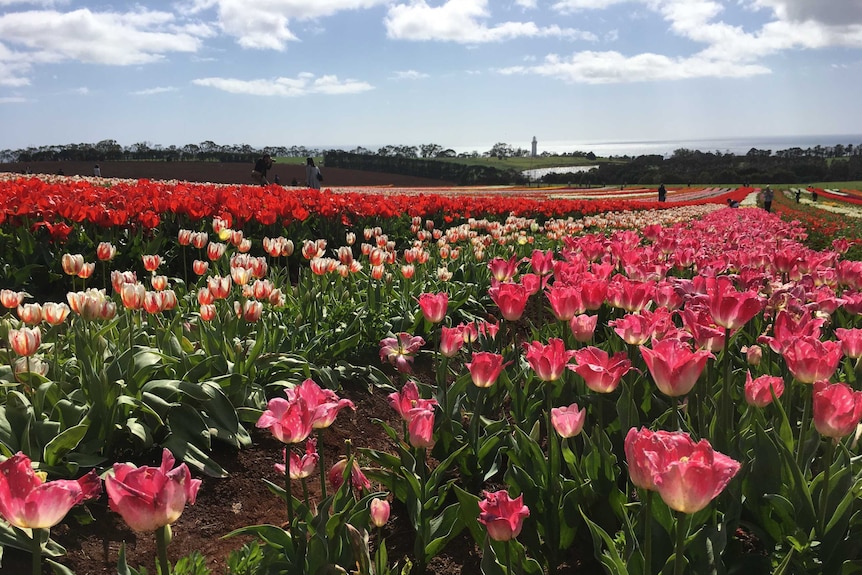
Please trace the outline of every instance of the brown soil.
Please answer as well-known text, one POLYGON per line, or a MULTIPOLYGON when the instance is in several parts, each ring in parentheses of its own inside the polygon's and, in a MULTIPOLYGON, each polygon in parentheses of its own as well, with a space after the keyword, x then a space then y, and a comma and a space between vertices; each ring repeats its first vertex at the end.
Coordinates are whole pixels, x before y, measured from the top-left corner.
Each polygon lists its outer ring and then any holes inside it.
MULTIPOLYGON (((99 163, 103 177, 160 180, 174 179, 187 181, 238 184, 251 184, 251 165, 244 163, 194 162, 167 162, 121 161, 99 163)), ((334 186, 448 187, 455 184, 439 180, 368 171, 339 169, 322 166, 321 171, 324 176, 323 187, 334 186)), ((58 174, 61 169, 65 176, 79 175, 92 176, 94 164, 90 162, 41 162, 0 164, 0 172, 25 173, 28 169, 35 174, 58 174)), ((300 185, 305 183, 305 171, 304 160, 296 159, 277 162, 267 175, 271 183, 278 174, 281 185, 290 185, 294 177, 300 185)))

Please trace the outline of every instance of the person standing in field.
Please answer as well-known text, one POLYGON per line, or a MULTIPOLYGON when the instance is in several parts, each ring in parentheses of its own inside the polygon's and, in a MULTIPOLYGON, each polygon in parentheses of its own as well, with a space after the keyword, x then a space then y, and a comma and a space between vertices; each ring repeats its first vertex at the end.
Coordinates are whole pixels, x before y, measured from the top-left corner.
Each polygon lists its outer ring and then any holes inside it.
POLYGON ((254 168, 252 172, 252 178, 254 181, 262 186, 268 185, 269 183, 266 177, 266 172, 273 166, 273 160, 269 154, 265 154, 255 162, 254 168))
POLYGON ((658 201, 661 202, 665 202, 666 200, 666 196, 667 192, 664 184, 662 182, 658 188, 658 201))
POLYGON ((774 196, 774 192, 768 184, 762 192, 763 196, 763 200, 764 208, 767 212, 771 212, 771 207, 774 196))
POLYGON ((101 170, 99 164, 95 164, 94 169, 94 176, 97 177, 101 177, 101 170))
POLYGON ((308 157, 306 161, 306 184, 309 188, 316 189, 320 189, 320 183, 323 179, 322 175, 318 167, 317 168, 312 157, 308 157))

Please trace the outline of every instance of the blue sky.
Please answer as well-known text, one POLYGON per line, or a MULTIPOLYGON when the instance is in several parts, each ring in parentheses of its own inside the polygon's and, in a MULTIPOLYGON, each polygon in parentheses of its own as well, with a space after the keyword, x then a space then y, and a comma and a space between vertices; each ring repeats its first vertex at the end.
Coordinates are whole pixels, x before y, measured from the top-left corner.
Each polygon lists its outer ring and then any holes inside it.
POLYGON ((862 89, 862 0, 257 0, 197 0, 139 3, 64 0, 0 1, 0 149, 113 139, 126 146, 141 142, 163 145, 201 143, 335 147, 436 144, 461 150, 487 150, 497 141, 528 149, 534 135, 542 148, 565 152, 563 143, 851 134, 862 134, 859 100, 862 89))

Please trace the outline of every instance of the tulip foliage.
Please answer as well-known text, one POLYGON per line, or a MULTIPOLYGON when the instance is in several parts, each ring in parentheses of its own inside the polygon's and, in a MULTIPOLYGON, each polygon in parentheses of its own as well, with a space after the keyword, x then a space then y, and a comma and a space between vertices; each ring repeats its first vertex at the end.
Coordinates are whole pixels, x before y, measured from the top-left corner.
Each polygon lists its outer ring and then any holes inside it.
MULTIPOLYGON (((267 430, 285 446, 276 469, 281 481, 264 483, 261 496, 284 500, 287 524, 249 526, 234 533, 256 536, 264 548, 258 571, 316 572, 322 569, 388 570, 385 546, 368 534, 386 524, 390 507, 414 532, 412 560, 421 570, 465 529, 483 551, 483 573, 552 573, 576 562, 587 547, 607 572, 628 574, 726 572, 851 573, 862 568, 860 521, 862 482, 858 443, 862 406, 862 263, 845 258, 850 241, 838 238, 829 250, 806 248, 804 228, 757 209, 731 209, 709 204, 655 210, 597 213, 620 205, 590 206, 506 197, 493 202, 451 201, 428 194, 409 198, 306 192, 284 198, 271 189, 206 187, 138 182, 95 191, 88 183, 7 182, 1 230, 32 254, 39 244, 46 259, 15 278, 1 291, 0 452, 12 462, 28 458, 38 470, 69 481, 109 467, 120 455, 166 447, 160 468, 117 463, 105 483, 113 506, 136 530, 163 530, 197 494, 195 474, 223 475, 211 452, 212 440, 247 447, 251 425, 267 430), (391 413, 356 413, 377 420, 389 442, 386 446, 347 445, 343 453, 325 453, 323 435, 353 403, 336 395, 349 380, 388 397, 391 413), (23 288, 44 275, 68 291, 37 298, 23 288), (159 516, 142 512, 162 485, 171 493, 159 516), (64 204, 72 192, 96 201, 64 204)), ((0 543, 60 554, 52 542, 25 536, 19 494, 0 480, 0 543)), ((42 484, 21 468, 18 473, 36 490, 42 484)), ((54 523, 69 507, 42 513, 54 523)))

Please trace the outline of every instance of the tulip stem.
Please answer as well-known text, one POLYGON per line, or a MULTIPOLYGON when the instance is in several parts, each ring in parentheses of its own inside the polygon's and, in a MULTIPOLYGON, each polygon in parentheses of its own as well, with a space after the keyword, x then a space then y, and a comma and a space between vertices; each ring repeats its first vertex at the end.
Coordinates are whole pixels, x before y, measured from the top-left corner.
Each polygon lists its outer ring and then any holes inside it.
POLYGON ((323 428, 319 428, 317 433, 318 437, 319 472, 320 478, 321 500, 325 499, 327 497, 326 484, 326 476, 324 456, 323 428))
POLYGON ((674 575, 683 575, 685 566, 684 557, 686 530, 684 527, 684 522, 686 518, 685 513, 678 511, 674 514, 676 514, 677 523, 676 528, 676 539, 674 561, 674 575))
POLYGON ((652 575, 652 516, 653 494, 652 490, 646 490, 645 514, 644 553, 644 563, 645 567, 644 572, 647 575, 652 575))
POLYGON ((799 436, 797 444, 796 460, 797 464, 800 468, 802 467, 803 451, 804 451, 803 447, 809 424, 811 403, 812 401, 812 393, 808 392, 807 385, 806 387, 803 400, 803 409, 802 418, 800 422, 799 436))
POLYGON ((831 466, 834 455, 835 440, 832 438, 827 438, 827 443, 826 452, 824 458, 825 463, 824 478, 820 499, 819 520, 819 524, 821 532, 821 538, 826 536, 826 514, 829 496, 829 489, 831 470, 831 466))
POLYGON ((505 545, 505 559, 506 563, 507 575, 511 575, 511 565, 510 552, 511 542, 506 540, 505 545))
POLYGON ((41 529, 37 528, 33 528, 32 531, 32 575, 41 575, 41 554, 42 550, 41 541, 41 529))
POLYGON ((293 516, 292 495, 291 488, 290 465, 290 448, 288 445, 288 450, 285 457, 285 489, 287 510, 288 522, 289 527, 292 531, 293 525, 293 516))
POLYGON ((169 524, 156 529, 155 533, 157 546, 158 558, 161 575, 170 575, 170 565, 167 554, 168 534, 169 524))

